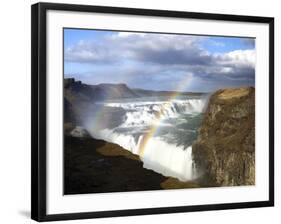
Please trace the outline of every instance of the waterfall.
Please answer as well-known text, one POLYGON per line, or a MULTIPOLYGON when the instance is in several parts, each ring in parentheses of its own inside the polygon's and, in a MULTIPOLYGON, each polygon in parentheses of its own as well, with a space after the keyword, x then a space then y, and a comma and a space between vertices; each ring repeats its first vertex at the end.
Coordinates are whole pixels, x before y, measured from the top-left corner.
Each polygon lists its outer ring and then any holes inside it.
POLYGON ((206 103, 206 99, 188 99, 184 100, 158 101, 146 102, 148 101, 138 102, 123 102, 105 103, 104 106, 109 107, 117 107, 125 109, 125 115, 121 116, 122 121, 118 127, 112 128, 106 128, 101 130, 97 130, 91 127, 86 127, 89 132, 94 138, 103 140, 117 144, 129 151, 140 156, 140 158, 143 162, 144 168, 151 169, 165 176, 169 176, 177 178, 182 181, 188 181, 196 178, 196 171, 193 164, 191 143, 188 145, 183 145, 178 143, 168 141, 169 137, 172 135, 174 139, 178 139, 182 138, 181 135, 188 137, 187 133, 196 132, 199 125, 199 123, 194 127, 188 126, 188 123, 192 123, 193 115, 199 114, 203 112, 206 103), (145 147, 142 154, 140 151, 143 139, 147 132, 149 132, 152 124, 156 120, 160 110, 161 110, 160 125, 166 131, 164 135, 161 133, 157 135, 152 134, 152 135, 145 143, 145 147), (179 121, 183 115, 187 115, 189 117, 181 123, 179 121), (167 119, 171 119, 170 123, 165 122, 167 119), (178 121, 179 126, 176 125, 178 121), (174 133, 176 131, 180 133, 174 133))
POLYGON ((150 125, 157 119, 157 114, 161 109, 161 119, 174 118, 181 114, 195 113, 199 113, 203 111, 205 104, 205 99, 189 99, 187 100, 178 100, 158 102, 148 102, 126 103, 108 103, 104 106, 113 107, 121 107, 127 111, 122 126, 127 127, 137 126, 150 125))

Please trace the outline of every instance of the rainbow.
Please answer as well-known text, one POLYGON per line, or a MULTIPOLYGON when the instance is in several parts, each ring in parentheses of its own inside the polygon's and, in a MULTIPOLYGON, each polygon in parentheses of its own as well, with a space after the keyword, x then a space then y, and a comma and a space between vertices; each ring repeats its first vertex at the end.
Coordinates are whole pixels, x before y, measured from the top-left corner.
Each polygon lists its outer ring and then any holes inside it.
MULTIPOLYGON (((164 115, 165 107, 166 103, 164 103, 156 114, 154 122, 151 124, 149 129, 148 130, 141 138, 138 145, 138 156, 143 157, 147 144, 152 137, 156 134, 159 129, 161 123, 165 116, 162 115, 164 115)), ((185 79, 180 82, 176 89, 176 91, 173 91, 167 99, 167 103, 171 102, 179 96, 184 90, 190 82, 192 77, 190 74, 187 74, 185 79)), ((96 111, 95 115, 90 118, 92 120, 89 120, 85 121, 85 127, 89 127, 91 129, 94 127, 98 129, 100 128, 96 126, 99 122, 98 122, 102 117, 104 112, 104 108, 102 105, 99 110, 96 111)), ((107 96, 110 98, 111 93, 107 96)))
MULTIPOLYGON (((162 120, 164 116, 161 115, 164 115, 164 103, 159 111, 157 112, 155 121, 153 123, 150 127, 149 129, 144 135, 140 141, 138 151, 138 155, 143 158, 146 147, 146 146, 150 139, 156 134, 158 130, 162 120)), ((177 98, 183 91, 186 87, 190 80, 191 79, 189 75, 188 76, 188 77, 180 83, 177 89, 177 91, 174 91, 169 97, 167 101, 170 102, 177 98)))

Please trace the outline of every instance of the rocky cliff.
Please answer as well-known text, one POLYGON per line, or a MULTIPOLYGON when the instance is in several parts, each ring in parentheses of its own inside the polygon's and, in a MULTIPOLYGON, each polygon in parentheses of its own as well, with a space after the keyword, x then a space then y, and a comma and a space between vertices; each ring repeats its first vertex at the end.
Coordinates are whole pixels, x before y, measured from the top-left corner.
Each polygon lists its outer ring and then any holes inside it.
POLYGON ((210 98, 206 112, 200 128, 198 138, 193 144, 193 156, 197 168, 202 175, 218 186, 251 185, 255 185, 255 89, 251 87, 218 90, 210 98))

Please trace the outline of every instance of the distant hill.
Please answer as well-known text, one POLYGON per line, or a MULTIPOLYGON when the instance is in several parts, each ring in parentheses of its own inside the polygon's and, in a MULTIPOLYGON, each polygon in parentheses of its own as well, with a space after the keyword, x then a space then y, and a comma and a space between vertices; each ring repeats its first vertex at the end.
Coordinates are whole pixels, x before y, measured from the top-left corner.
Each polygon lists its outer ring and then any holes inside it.
POLYGON ((100 99, 107 99, 126 98, 132 98, 139 97, 138 95, 125 84, 121 83, 122 84, 99 84, 95 86, 92 86, 93 90, 97 95, 99 98, 100 99))
MULTIPOLYGON (((84 120, 86 116, 93 116, 93 112, 96 108, 95 102, 110 99, 131 98, 140 97, 132 90, 125 84, 105 84, 91 85, 85 84, 80 81, 77 81, 73 78, 64 79, 64 123, 70 123, 78 125, 84 120)), ((104 110, 105 115, 107 110, 104 110)))
POLYGON ((89 101, 87 100, 94 101, 99 101, 107 99, 128 98, 138 97, 138 95, 125 84, 105 84, 91 85, 85 84, 80 81, 76 81, 73 77, 68 79, 64 79, 64 95, 71 101, 75 100, 84 101, 89 101))
POLYGON ((141 97, 152 96, 165 96, 180 95, 198 96, 205 94, 207 93, 195 92, 185 92, 169 91, 156 91, 152 90, 136 89, 132 89, 137 95, 141 97))
POLYGON ((67 99, 72 102, 73 101, 100 101, 108 99, 132 98, 152 96, 168 96, 177 94, 182 95, 201 95, 206 93, 181 92, 171 91, 159 91, 139 89, 133 89, 129 88, 126 84, 122 83, 118 84, 112 84, 104 83, 96 85, 91 85, 85 84, 80 81, 77 81, 73 78, 64 79, 64 94, 67 99))

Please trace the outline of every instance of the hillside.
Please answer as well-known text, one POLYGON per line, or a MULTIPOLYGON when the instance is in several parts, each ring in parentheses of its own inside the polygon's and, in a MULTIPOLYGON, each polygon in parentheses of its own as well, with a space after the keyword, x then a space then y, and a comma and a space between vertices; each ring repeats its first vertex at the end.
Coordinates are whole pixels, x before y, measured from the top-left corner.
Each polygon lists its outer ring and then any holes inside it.
POLYGON ((117 99, 132 98, 151 96, 160 96, 183 95, 201 95, 206 93, 181 92, 171 91, 159 91, 139 89, 133 89, 129 88, 126 84, 122 83, 118 84, 113 84, 103 83, 96 85, 91 85, 85 84, 80 81, 77 81, 73 78, 64 79, 64 91, 65 96, 69 102, 76 101, 97 101, 117 99))
POLYGON ((82 83, 81 81, 77 81, 73 78, 68 78, 70 79, 64 79, 64 85, 65 97, 70 101, 76 100, 83 101, 99 101, 108 99, 127 98, 138 97, 138 95, 125 84, 106 84, 90 85, 82 83))
POLYGON ((166 96, 181 95, 198 96, 200 96, 205 94, 207 93, 195 92, 186 92, 168 91, 156 91, 152 90, 138 89, 132 89, 137 95, 141 97, 156 96, 166 96))

